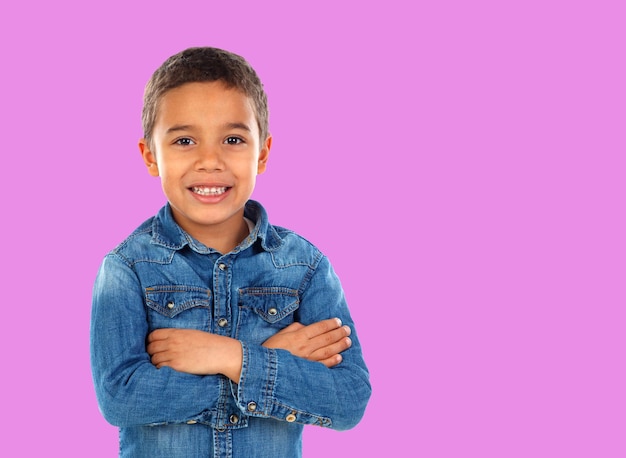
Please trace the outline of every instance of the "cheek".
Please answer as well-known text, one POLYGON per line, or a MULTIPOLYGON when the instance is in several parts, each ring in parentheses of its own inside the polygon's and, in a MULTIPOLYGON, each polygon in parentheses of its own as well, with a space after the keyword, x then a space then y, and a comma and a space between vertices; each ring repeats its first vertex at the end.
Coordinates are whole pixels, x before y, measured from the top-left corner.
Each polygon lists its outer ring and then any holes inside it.
POLYGON ((240 178, 251 177, 255 176, 257 174, 258 164, 258 160, 255 154, 254 158, 249 156, 245 157, 233 158, 229 165, 230 170, 237 174, 240 178))
POLYGON ((161 185, 163 189, 172 188, 176 187, 180 181, 180 176, 176 172, 176 170, 169 167, 162 167, 159 174, 161 181, 161 185))
POLYGON ((161 179, 176 179, 182 176, 188 167, 184 160, 180 159, 170 160, 158 162, 161 179))

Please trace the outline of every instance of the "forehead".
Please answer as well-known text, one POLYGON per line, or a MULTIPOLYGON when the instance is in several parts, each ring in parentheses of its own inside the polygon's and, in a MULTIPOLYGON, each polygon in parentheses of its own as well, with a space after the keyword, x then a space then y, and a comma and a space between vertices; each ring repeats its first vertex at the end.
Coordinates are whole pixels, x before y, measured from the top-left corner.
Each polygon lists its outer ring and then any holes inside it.
POLYGON ((178 122, 195 120, 207 122, 221 120, 256 123, 256 116, 251 99, 239 89, 230 87, 219 81, 213 82, 199 82, 187 83, 167 91, 161 96, 157 106, 156 123, 163 123, 178 122))

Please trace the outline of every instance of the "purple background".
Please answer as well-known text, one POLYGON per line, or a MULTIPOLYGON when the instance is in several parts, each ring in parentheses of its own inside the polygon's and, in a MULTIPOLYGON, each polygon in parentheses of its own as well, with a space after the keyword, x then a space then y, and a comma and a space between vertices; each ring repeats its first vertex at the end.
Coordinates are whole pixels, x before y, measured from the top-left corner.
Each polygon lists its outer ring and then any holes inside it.
POLYGON ((371 372, 374 393, 362 423, 344 434, 312 427, 305 432, 305 456, 516 457, 626 457, 624 329, 625 219, 625 10, 621 1, 556 1, 303 2, 115 1, 105 2, 4 2, 0 9, 2 199, 3 314, 0 335, 2 456, 115 457, 118 433, 98 413, 89 369, 88 334, 91 288, 101 258, 164 202, 159 183, 145 172, 137 147, 143 86, 154 69, 168 56, 188 46, 213 45, 243 54, 259 72, 269 95, 274 146, 268 172, 258 180, 254 197, 266 204, 272 221, 300 232, 327 253, 343 281, 371 372))

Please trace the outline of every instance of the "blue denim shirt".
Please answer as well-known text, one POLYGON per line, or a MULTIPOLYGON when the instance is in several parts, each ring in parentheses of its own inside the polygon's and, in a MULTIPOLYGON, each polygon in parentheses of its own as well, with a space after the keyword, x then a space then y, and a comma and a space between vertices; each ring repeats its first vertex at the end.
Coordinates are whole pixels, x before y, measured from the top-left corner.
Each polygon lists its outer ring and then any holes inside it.
POLYGON ((103 260, 94 287, 91 328, 91 353, 93 377, 99 406, 106 420, 120 428, 120 457, 301 457, 301 437, 303 425, 310 424, 342 430, 355 426, 361 418, 371 393, 368 372, 362 357, 361 348, 339 281, 326 257, 311 244, 291 231, 269 224, 265 210, 257 202, 249 201, 244 215, 256 224, 249 236, 231 252, 223 255, 193 239, 175 223, 168 204, 154 217, 145 222, 103 260), (221 375, 199 376, 153 366, 146 351, 146 336, 157 328, 178 328, 195 329, 232 337, 240 341, 244 350, 241 377, 238 384, 221 375), (342 354, 344 361, 332 368, 297 357, 284 350, 266 348, 260 345, 279 330, 296 321, 306 325, 336 316, 352 329, 352 346, 342 354))

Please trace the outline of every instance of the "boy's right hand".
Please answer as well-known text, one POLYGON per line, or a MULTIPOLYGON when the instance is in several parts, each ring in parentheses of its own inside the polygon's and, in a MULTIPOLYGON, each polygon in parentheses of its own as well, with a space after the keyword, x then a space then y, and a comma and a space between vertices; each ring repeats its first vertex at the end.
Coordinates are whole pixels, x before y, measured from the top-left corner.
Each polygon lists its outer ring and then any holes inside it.
POLYGON ((334 318, 314 323, 306 326, 299 323, 293 323, 266 340, 262 345, 267 348, 284 349, 296 356, 312 361, 320 362, 329 368, 338 365, 342 360, 340 353, 351 347, 352 342, 349 336, 352 330, 347 326, 342 326, 340 320, 334 318))

